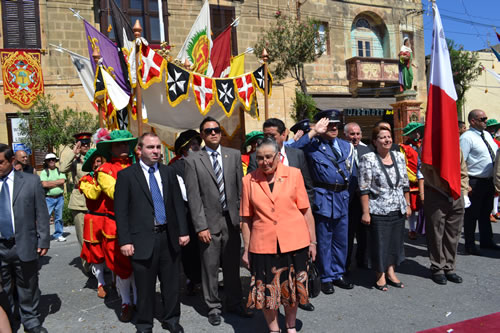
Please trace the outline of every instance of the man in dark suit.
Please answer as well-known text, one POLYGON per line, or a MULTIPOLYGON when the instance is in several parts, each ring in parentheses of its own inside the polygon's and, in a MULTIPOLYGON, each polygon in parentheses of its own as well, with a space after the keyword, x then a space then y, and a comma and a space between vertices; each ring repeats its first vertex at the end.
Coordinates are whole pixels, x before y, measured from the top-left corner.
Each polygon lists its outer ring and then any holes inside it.
MULTIPOLYGON (((366 227, 361 222, 361 217, 362 213, 357 174, 354 174, 349 185, 350 189, 350 195, 348 219, 348 252, 345 266, 347 271, 349 270, 355 237, 357 241, 356 260, 358 267, 364 267, 364 257, 366 249, 367 233, 366 227)), ((354 156, 354 161, 356 169, 357 169, 361 156, 370 152, 369 148, 361 142, 362 134, 360 126, 354 122, 344 125, 344 136, 346 141, 351 142, 354 148, 353 152, 354 156)))
POLYGON ((137 332, 152 332, 156 285, 156 278, 159 278, 164 311, 160 319, 163 327, 174 333, 185 332, 179 323, 180 313, 179 285, 180 265, 180 247, 186 245, 189 241, 188 230, 185 218, 185 211, 184 204, 174 169, 158 163, 161 152, 161 141, 155 133, 145 133, 140 137, 137 149, 140 155, 140 161, 119 172, 115 189, 115 213, 118 238, 122 254, 131 257, 137 290, 137 317, 136 324, 137 332))
POLYGON ((38 176, 13 170, 14 155, 10 147, 4 144, 0 144, 0 256, 1 264, 0 268, 3 286, 8 295, 12 313, 15 307, 13 294, 16 289, 21 321, 26 332, 33 333, 48 332, 41 326, 39 309, 40 291, 38 285, 38 257, 46 254, 50 243, 49 220, 48 212, 45 200, 45 194, 38 176))
MULTIPOLYGON (((288 132, 283 121, 276 118, 270 118, 263 123, 263 130, 264 136, 269 136, 275 139, 280 148, 280 161, 285 165, 295 167, 301 170, 305 185, 311 205, 314 203, 314 190, 306 160, 303 152, 299 149, 293 148, 284 144, 287 138, 288 132)), ((255 152, 250 155, 250 160, 248 169, 248 173, 257 169, 256 154, 255 152)), ((314 307, 310 302, 306 304, 299 304, 300 308, 307 311, 314 311, 314 307)))
POLYGON ((242 184, 242 165, 240 152, 220 145, 221 137, 221 129, 218 121, 210 117, 206 117, 200 125, 200 134, 205 143, 205 147, 200 151, 190 153, 185 160, 185 182, 189 206, 195 231, 197 232, 200 247, 202 267, 202 285, 204 300, 208 308, 208 320, 211 325, 220 325, 221 319, 222 304, 218 289, 218 270, 221 264, 224 278, 224 287, 227 311, 243 316, 251 316, 241 305, 242 291, 239 270, 241 243, 239 230, 240 224, 239 208, 242 184))

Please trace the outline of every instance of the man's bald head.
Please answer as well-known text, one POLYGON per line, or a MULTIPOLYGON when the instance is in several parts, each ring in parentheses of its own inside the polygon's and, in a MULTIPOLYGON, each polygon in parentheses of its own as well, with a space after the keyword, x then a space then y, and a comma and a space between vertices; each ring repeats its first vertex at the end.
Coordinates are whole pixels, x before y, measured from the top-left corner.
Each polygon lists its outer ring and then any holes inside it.
POLYGON ((356 147, 359 143, 362 137, 362 133, 359 124, 358 124, 354 122, 349 122, 351 123, 347 123, 344 127, 344 135, 346 140, 350 142, 356 147))
POLYGON ((23 150, 17 150, 15 154, 15 160, 16 160, 21 164, 24 166, 28 164, 28 157, 27 153, 23 150))
POLYGON ((468 115, 468 120, 470 124, 470 128, 471 127, 477 130, 481 131, 486 129, 486 125, 487 117, 484 111, 479 109, 475 109, 471 111, 470 111, 468 115))

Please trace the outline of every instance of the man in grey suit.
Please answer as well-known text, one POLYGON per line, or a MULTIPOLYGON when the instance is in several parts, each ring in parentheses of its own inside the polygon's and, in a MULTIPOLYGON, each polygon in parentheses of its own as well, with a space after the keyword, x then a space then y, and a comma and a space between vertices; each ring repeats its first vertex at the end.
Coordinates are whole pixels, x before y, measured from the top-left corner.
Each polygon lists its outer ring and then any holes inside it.
POLYGON ((220 325, 221 321, 222 304, 218 289, 218 270, 221 264, 224 278, 224 287, 227 311, 236 313, 242 316, 248 316, 241 304, 242 292, 239 270, 241 242, 239 230, 240 222, 239 212, 241 191, 242 169, 241 155, 239 151, 220 145, 221 135, 221 130, 219 122, 213 118, 207 116, 200 125, 201 136, 205 143, 205 147, 201 150, 190 154, 185 160, 185 182, 189 208, 191 213, 194 228, 199 240, 202 268, 202 285, 204 300, 208 308, 208 320, 211 325, 220 325))
POLYGON ((0 256, 1 264, 0 269, 3 286, 8 295, 12 313, 15 307, 13 295, 14 289, 16 289, 21 321, 26 332, 33 333, 48 332, 41 325, 38 308, 40 297, 40 291, 38 287, 38 256, 46 255, 50 242, 49 219, 44 192, 39 177, 36 175, 15 171, 12 165, 14 158, 13 153, 9 146, 0 143, 0 256))

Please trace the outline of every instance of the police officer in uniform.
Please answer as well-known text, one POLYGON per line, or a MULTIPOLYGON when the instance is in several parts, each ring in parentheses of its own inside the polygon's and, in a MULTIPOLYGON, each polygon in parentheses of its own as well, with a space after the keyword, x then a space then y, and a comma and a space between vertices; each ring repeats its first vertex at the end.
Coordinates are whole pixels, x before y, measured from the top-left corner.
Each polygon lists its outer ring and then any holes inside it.
POLYGON ((344 279, 345 266, 348 248, 348 226, 349 182, 352 176, 356 172, 353 157, 353 145, 337 137, 341 123, 339 117, 341 111, 333 110, 326 110, 316 114, 314 118, 316 124, 311 130, 291 146, 302 149, 305 153, 314 187, 315 195, 313 210, 316 223, 317 243, 319 263, 323 293, 328 294, 334 293, 334 286, 345 289, 352 289, 353 285, 344 279))

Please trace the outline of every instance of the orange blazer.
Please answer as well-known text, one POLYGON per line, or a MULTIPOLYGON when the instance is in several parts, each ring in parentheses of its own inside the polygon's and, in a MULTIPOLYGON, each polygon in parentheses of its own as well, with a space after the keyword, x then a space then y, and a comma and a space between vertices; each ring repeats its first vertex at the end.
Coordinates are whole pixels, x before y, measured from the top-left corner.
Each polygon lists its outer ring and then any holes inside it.
POLYGON ((289 167, 279 163, 276 172, 273 192, 271 192, 264 173, 258 169, 246 175, 243 179, 242 196, 241 200, 240 213, 242 217, 252 217, 249 251, 253 253, 266 254, 277 254, 277 241, 282 253, 293 251, 309 246, 310 238, 307 223, 300 209, 306 209, 310 206, 301 171, 293 167, 289 167))

